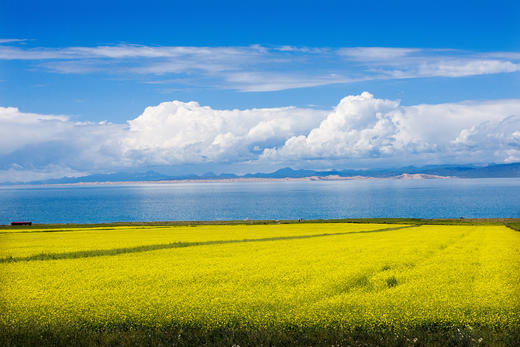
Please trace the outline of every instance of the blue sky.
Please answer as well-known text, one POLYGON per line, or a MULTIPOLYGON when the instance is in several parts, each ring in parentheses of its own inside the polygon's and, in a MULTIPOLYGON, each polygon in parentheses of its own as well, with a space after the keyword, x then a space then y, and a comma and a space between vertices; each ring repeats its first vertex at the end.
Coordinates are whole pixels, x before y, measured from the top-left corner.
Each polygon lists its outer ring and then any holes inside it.
POLYGON ((0 5, 0 109, 5 146, 0 153, 0 182, 152 167, 172 172, 209 170, 242 172, 274 169, 283 166, 314 168, 339 168, 459 162, 513 162, 520 158, 517 100, 520 96, 520 4, 512 1, 369 1, 283 1, 165 1, 129 2, 131 1, 3 1, 0 5), (7 134, 30 122, 38 135, 11 139, 7 134), (432 118, 439 134, 451 134, 449 138, 424 131, 432 118), (83 134, 83 142, 68 134, 83 134))

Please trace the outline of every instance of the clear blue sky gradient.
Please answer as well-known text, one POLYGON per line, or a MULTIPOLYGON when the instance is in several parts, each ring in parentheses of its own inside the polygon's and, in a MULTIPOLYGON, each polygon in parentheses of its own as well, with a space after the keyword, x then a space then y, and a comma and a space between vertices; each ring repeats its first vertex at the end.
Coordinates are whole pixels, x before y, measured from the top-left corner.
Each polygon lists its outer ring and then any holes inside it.
POLYGON ((518 1, 306 1, 68 1, 42 1, 2 0, 0 16, 2 36, 29 38, 39 45, 48 46, 93 45, 123 42, 158 45, 205 45, 209 46, 263 44, 311 46, 388 46, 453 48, 485 50, 511 50, 518 49, 520 29, 519 18, 520 5, 518 1))

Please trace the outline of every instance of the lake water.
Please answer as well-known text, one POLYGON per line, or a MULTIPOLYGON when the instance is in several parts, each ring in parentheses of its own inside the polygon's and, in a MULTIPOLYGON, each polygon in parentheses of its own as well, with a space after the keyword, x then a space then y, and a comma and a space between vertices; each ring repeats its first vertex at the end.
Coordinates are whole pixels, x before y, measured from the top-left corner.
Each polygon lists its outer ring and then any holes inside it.
POLYGON ((0 224, 6 224, 16 220, 27 220, 36 223, 90 223, 124 221, 220 220, 259 219, 312 219, 380 217, 455 218, 462 217, 520 217, 520 178, 508 179, 399 180, 320 181, 290 182, 187 183, 87 186, 20 187, 0 187, 0 224))

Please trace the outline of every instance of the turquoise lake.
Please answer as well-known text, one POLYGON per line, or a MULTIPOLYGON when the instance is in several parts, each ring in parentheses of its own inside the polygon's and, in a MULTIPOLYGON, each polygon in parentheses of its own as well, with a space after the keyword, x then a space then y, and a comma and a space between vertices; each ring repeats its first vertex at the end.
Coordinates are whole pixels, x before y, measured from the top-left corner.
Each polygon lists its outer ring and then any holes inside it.
POLYGON ((27 187, 0 187, 0 224, 7 224, 13 221, 27 220, 36 223, 85 223, 146 221, 212 220, 271 219, 317 219, 373 217, 466 218, 503 217, 520 218, 520 178, 502 179, 392 180, 319 181, 253 182, 217 183, 173 183, 169 184, 153 183, 146 184, 27 187))

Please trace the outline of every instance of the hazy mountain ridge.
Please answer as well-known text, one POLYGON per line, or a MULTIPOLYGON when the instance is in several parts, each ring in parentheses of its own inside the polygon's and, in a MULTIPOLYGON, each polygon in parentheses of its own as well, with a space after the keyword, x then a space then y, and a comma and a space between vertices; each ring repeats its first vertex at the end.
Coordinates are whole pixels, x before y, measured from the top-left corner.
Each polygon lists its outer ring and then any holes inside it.
POLYGON ((341 177, 356 177, 391 178, 406 175, 414 175, 423 174, 427 179, 427 175, 463 178, 505 178, 520 177, 520 162, 510 164, 491 164, 484 166, 445 165, 418 167, 411 166, 407 167, 388 169, 379 169, 357 170, 348 169, 344 170, 327 170, 323 171, 302 169, 295 170, 288 167, 279 169, 269 173, 251 173, 240 175, 226 173, 220 174, 209 172, 202 175, 191 174, 174 176, 162 174, 152 170, 138 173, 122 172, 107 174, 97 174, 80 177, 68 177, 30 182, 22 184, 57 184, 80 183, 109 182, 165 181, 170 180, 219 180, 248 178, 269 179, 320 177, 336 176, 341 177))

